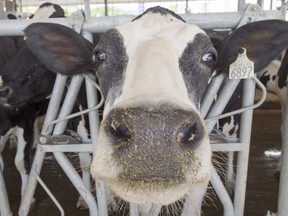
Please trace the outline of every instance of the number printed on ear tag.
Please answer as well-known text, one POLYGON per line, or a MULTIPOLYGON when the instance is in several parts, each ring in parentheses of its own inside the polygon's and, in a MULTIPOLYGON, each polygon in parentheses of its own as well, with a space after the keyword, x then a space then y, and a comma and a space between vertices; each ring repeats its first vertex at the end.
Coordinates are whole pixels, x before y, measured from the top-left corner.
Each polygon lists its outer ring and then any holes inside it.
POLYGON ((232 63, 229 67, 229 79, 242 79, 253 78, 254 76, 254 62, 253 62, 250 60, 248 58, 246 54, 246 50, 245 48, 241 48, 239 51, 238 56, 235 62, 232 63))

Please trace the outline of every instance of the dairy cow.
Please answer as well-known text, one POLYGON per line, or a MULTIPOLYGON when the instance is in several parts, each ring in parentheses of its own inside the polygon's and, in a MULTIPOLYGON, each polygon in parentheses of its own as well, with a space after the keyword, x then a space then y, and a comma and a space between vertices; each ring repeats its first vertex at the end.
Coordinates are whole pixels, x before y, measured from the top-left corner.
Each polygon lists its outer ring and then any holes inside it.
MULTIPOLYGON (((39 128, 33 128, 33 122, 37 123, 37 118, 45 114, 50 97, 54 84, 56 74, 50 70, 39 60, 37 56, 33 54, 27 46, 26 41, 22 40, 13 54, 6 62, 1 71, 2 82, 0 84, 0 109, 5 109, 5 113, 0 120, 3 122, 10 122, 0 126, 0 133, 2 136, 0 142, 0 150, 4 149, 6 142, 11 135, 16 135, 16 140, 18 141, 17 152, 15 163, 22 177, 22 194, 26 185, 29 168, 29 151, 31 147, 31 143, 38 144, 39 140, 35 134, 39 134, 39 128), (34 137, 32 136, 34 132, 34 137)), ((46 18, 47 14, 53 14, 49 17, 64 17, 64 10, 57 5, 49 3, 45 3, 40 6, 39 12, 30 17, 34 19, 46 18)), ((91 187, 91 183, 89 169, 91 162, 91 157, 89 153, 79 153, 79 161, 82 172, 82 177, 87 187, 91 187)), ((78 132, 77 136, 87 140, 88 134, 84 118, 77 118, 68 122, 68 129, 78 132)), ((83 198, 79 197, 76 206, 82 209, 86 209, 87 205, 83 198)), ((78 98, 78 103, 85 109, 84 98, 78 98)), ((75 110, 79 111, 79 107, 74 107, 75 110)), ((72 132, 67 130, 66 132, 72 132)), ((1 55, 0 62, 1 64, 1 55)))
MULTIPOLYGON (((283 124, 285 120, 286 103, 287 91, 287 84, 288 62, 288 53, 286 49, 279 58, 274 60, 264 69, 257 75, 260 80, 265 86, 268 92, 275 95, 278 99, 280 103, 282 114, 282 123, 281 128, 282 138, 283 136, 283 124)), ((276 177, 279 177, 281 166, 281 159, 280 157, 275 173, 276 177)))
POLYGON ((106 100, 98 139, 91 168, 91 173, 94 178, 103 180, 109 188, 124 200, 134 203, 153 203, 164 205, 172 203, 184 197, 186 201, 183 208, 182 215, 200 215, 202 199, 205 194, 211 171, 211 154, 210 145, 211 139, 206 130, 204 122, 199 112, 201 99, 204 93, 213 70, 226 72, 229 65, 237 58, 238 50, 242 47, 247 49, 248 56, 255 64, 256 72, 262 69, 286 48, 288 44, 286 37, 288 26, 287 22, 272 20, 248 24, 236 30, 215 47, 212 44, 205 32, 195 25, 185 23, 183 19, 171 11, 160 7, 155 7, 149 9, 130 23, 116 27, 106 32, 102 37, 96 47, 69 28, 55 24, 36 23, 29 26, 25 31, 29 48, 50 70, 69 76, 88 73, 96 74, 106 100))
MULTIPOLYGON (((285 110, 286 100, 286 92, 287 94, 286 87, 287 82, 288 64, 288 53, 286 50, 280 57, 280 58, 274 60, 264 69, 258 74, 258 76, 260 80, 265 86, 268 92, 275 94, 278 98, 281 105, 281 107, 283 111, 285 110)), ((284 114, 283 116, 283 121, 284 119, 284 114)))
MULTIPOLYGON (((13 97, 8 100, 5 99, 11 90, 5 87, 0 90, 0 119, 1 123, 0 128, 0 160, 1 168, 4 169, 4 162, 1 154, 10 136, 13 135, 16 137, 17 149, 15 160, 15 164, 21 176, 22 185, 21 188, 21 195, 23 195, 28 178, 29 166, 29 154, 31 145, 33 141, 33 127, 35 119, 40 112, 47 107, 47 103, 37 100, 32 101, 30 104, 24 104, 21 102, 27 98, 27 92, 31 92, 28 86, 25 89, 18 85, 35 83, 36 79, 30 75, 32 72, 43 69, 38 66, 39 60, 31 53, 22 37, 0 37, 0 87, 7 81, 7 76, 9 76, 10 85, 17 85, 17 93, 17 97, 13 97), (18 74, 27 74, 18 80, 18 74), (20 67, 24 64, 25 62, 25 67, 20 67)), ((64 10, 58 5, 44 2, 34 14, 34 18, 64 17, 64 10)), ((42 84, 38 82, 40 86, 47 87, 44 79, 42 84)), ((34 95, 41 95, 40 91, 33 92, 34 95)), ((49 79, 53 79, 51 75, 49 79)), ((52 90, 53 85, 50 89, 52 90)))

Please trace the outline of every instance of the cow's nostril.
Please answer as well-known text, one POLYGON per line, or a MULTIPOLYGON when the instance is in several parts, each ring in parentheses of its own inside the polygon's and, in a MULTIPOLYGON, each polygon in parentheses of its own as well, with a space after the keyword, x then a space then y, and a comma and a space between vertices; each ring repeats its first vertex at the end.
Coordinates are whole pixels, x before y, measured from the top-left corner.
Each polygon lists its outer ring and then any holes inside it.
POLYGON ((6 87, 2 87, 0 90, 0 97, 5 98, 10 94, 11 90, 10 88, 5 86, 6 87))
POLYGON ((177 141, 189 146, 191 145, 191 148, 193 144, 196 144, 200 137, 200 132, 199 127, 197 123, 198 122, 193 122, 195 123, 186 124, 182 127, 180 129, 178 132, 177 137, 177 141))
POLYGON ((116 137, 120 139, 121 138, 126 138, 128 139, 132 137, 131 131, 127 128, 127 126, 122 123, 118 122, 114 120, 113 119, 110 123, 109 127, 111 134, 112 134, 116 137))

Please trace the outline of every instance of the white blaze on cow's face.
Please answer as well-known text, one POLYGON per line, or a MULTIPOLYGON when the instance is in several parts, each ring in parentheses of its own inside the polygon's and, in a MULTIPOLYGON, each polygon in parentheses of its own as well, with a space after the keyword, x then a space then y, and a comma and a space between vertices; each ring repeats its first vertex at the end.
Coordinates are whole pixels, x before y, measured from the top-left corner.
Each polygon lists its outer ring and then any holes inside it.
POLYGON ((200 188, 205 191, 210 178, 211 158, 209 139, 202 119, 198 111, 200 102, 211 75, 216 53, 207 35, 196 26, 187 24, 179 17, 173 13, 160 7, 155 7, 130 23, 108 31, 102 38, 94 50, 98 78, 106 100, 100 132, 92 165, 91 172, 94 177, 105 181, 117 195, 130 202, 139 203, 151 202, 163 204, 169 204, 181 198, 187 193, 200 188))

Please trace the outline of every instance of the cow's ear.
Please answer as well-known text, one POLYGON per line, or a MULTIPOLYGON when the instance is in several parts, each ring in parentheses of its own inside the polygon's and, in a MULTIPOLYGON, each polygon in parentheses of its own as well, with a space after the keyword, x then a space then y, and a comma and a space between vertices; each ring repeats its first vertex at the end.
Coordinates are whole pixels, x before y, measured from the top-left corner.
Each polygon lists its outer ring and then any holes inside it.
POLYGON ((94 46, 88 41, 80 35, 71 29, 62 25, 49 23, 35 23, 30 25, 24 30, 28 47, 42 62, 48 68, 52 71, 66 75, 73 75, 91 72, 93 70, 92 59, 92 51, 94 46))
POLYGON ((284 21, 278 20, 267 20, 247 24, 235 30, 220 43, 217 45, 215 47, 218 53, 219 59, 216 64, 216 68, 218 71, 225 70, 231 63, 235 61, 238 55, 238 50, 242 47, 246 49, 248 58, 254 62, 255 73, 264 68, 283 51, 288 47, 288 23, 284 21))

